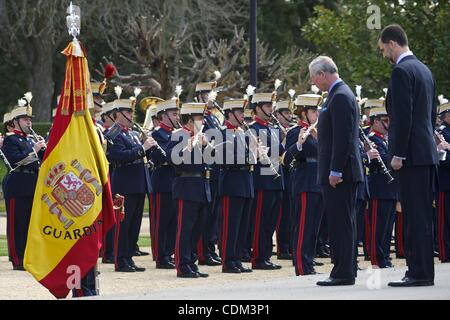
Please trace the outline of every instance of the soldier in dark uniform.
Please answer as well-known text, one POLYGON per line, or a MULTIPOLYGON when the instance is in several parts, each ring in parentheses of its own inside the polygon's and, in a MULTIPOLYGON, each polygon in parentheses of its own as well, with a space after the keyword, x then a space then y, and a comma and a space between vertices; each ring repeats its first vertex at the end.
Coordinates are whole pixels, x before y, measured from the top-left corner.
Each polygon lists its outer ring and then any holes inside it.
POLYGON ((211 193, 209 183, 209 167, 203 161, 202 154, 207 145, 207 141, 201 130, 205 105, 204 103, 184 103, 180 111, 182 128, 172 132, 172 138, 167 148, 168 161, 175 166, 175 176, 172 188, 172 196, 177 206, 177 230, 175 246, 175 264, 177 272, 177 277, 190 278, 207 277, 208 274, 200 272, 196 263, 195 247, 205 226, 206 216, 208 212, 208 204, 211 200, 211 193))
POLYGON ((308 275, 316 273, 314 267, 315 263, 314 260, 316 253, 316 243, 322 216, 323 207, 322 198, 320 187, 317 183, 317 132, 315 128, 318 117, 318 105, 322 102, 322 97, 318 95, 305 94, 297 97, 295 104, 298 107, 296 111, 299 120, 298 125, 289 131, 286 141, 286 151, 283 158, 284 165, 292 165, 293 169, 291 173, 292 185, 292 196, 294 201, 293 214, 293 220, 294 226, 293 231, 294 263, 296 275, 308 275))
POLYGON ((269 165, 266 161, 261 162, 261 150, 260 152, 258 162, 255 167, 254 176, 254 185, 256 197, 253 203, 251 226, 253 224, 252 261, 252 269, 271 270, 281 269, 280 265, 273 264, 270 260, 272 253, 272 239, 276 226, 278 216, 281 208, 284 186, 283 172, 279 162, 279 157, 284 153, 284 149, 281 143, 282 138, 280 130, 276 130, 269 122, 273 111, 273 102, 277 97, 272 93, 257 93, 252 96, 252 102, 251 106, 254 110, 255 114, 254 120, 250 127, 260 139, 264 148, 265 146, 272 156, 267 155, 267 159, 275 159, 269 165))
POLYGON ((34 194, 41 160, 46 146, 43 138, 38 140, 30 135, 32 123, 32 109, 30 103, 31 99, 31 95, 27 95, 19 101, 19 106, 11 111, 10 116, 14 125, 13 134, 6 136, 3 142, 2 151, 10 164, 14 170, 6 175, 3 182, 3 191, 5 199, 7 214, 7 226, 8 246, 14 270, 24 270, 23 263, 24 254, 25 250, 34 194))
POLYGON ((389 118, 384 107, 377 107, 370 110, 370 117, 371 129, 368 136, 376 148, 378 154, 372 152, 369 154, 370 164, 369 182, 370 198, 369 204, 370 238, 370 256, 372 265, 382 268, 392 267, 390 259, 390 245, 393 229, 393 221, 395 220, 396 204, 398 199, 397 190, 397 184, 394 182, 389 184, 377 159, 379 155, 384 163, 388 163, 388 143, 386 135, 389 127, 389 118))
POLYGON ((442 124, 437 130, 441 135, 447 145, 439 149, 445 150, 446 154, 440 160, 438 173, 439 181, 439 189, 437 205, 437 232, 439 258, 441 262, 450 262, 450 154, 448 148, 448 144, 450 141, 450 103, 446 103, 441 105, 439 109, 440 114, 439 115, 442 124))
MULTIPOLYGON (((282 260, 292 260, 292 240, 291 238, 292 228, 291 197, 290 166, 282 165, 283 171, 285 189, 283 193, 282 206, 277 221, 276 231, 277 249, 277 259, 282 260)), ((283 129, 286 133, 290 129, 292 121, 292 116, 291 105, 294 102, 288 101, 277 101, 274 114, 278 121, 283 127, 283 129)), ((286 144, 285 140, 283 143, 286 144)))
MULTIPOLYGON (((176 269, 172 259, 172 255, 175 249, 176 227, 177 218, 176 211, 176 205, 172 195, 172 187, 175 176, 175 167, 165 159, 160 159, 154 162, 155 167, 152 175, 153 195, 153 205, 154 215, 153 227, 154 251, 156 264, 156 268, 161 269, 176 269)), ((160 102, 156 105, 157 117, 159 121, 159 127, 155 128, 152 136, 166 153, 168 146, 171 141, 172 133, 175 129, 179 128, 179 113, 178 99, 171 99, 171 100, 160 102)))
POLYGON ((224 102, 225 122, 226 129, 223 130, 224 137, 224 141, 232 143, 226 144, 223 154, 224 160, 220 170, 219 181, 219 193, 221 200, 221 211, 222 215, 221 224, 221 243, 220 247, 222 264, 222 272, 227 273, 233 273, 252 272, 252 270, 243 266, 241 259, 246 239, 248 235, 252 201, 254 194, 252 171, 256 158, 255 154, 250 151, 251 143, 242 128, 244 117, 244 108, 247 102, 246 100, 229 100, 224 102))
MULTIPOLYGON (((197 246, 197 253, 200 266, 201 265, 217 266, 221 264, 221 260, 215 251, 215 247, 218 240, 219 208, 218 186, 219 172, 219 166, 216 164, 211 164, 211 174, 210 183, 212 200, 209 204, 209 211, 206 222, 205 229, 202 233, 200 240, 197 246)), ((221 122, 213 111, 218 108, 214 98, 211 98, 210 94, 217 87, 217 82, 212 82, 198 83, 196 87, 196 97, 198 102, 205 103, 207 104, 207 110, 205 111, 204 124, 204 132, 209 136, 217 134, 222 128, 221 122)))
POLYGON ((144 268, 136 266, 132 258, 135 251, 141 225, 145 196, 151 192, 151 186, 148 169, 146 164, 147 157, 151 159, 154 155, 160 152, 156 142, 153 138, 149 137, 142 144, 139 139, 130 129, 133 125, 132 121, 134 112, 135 101, 128 99, 119 99, 114 102, 114 110, 112 115, 115 122, 122 127, 122 132, 114 138, 113 143, 108 151, 108 160, 114 165, 114 169, 111 181, 113 194, 120 194, 124 196, 125 217, 120 226, 120 230, 116 270, 120 272, 141 272, 146 270, 144 268))

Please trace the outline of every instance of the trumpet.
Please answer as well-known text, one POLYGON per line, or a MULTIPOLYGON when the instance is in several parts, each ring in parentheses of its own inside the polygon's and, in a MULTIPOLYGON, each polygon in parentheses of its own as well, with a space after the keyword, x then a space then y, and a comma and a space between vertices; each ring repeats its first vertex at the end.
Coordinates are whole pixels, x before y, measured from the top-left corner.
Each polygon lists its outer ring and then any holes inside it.
MULTIPOLYGON (((269 168, 273 176, 274 176, 274 180, 280 178, 280 173, 279 175, 278 171, 272 162, 270 158, 267 154, 264 154, 263 158, 261 159, 269 164, 269 168)), ((244 121, 242 124, 244 127, 245 131, 249 133, 250 138, 252 139, 254 143, 258 144, 258 139, 252 132, 248 124, 244 121)))
MULTIPOLYGON (((381 166, 383 173, 387 179, 389 184, 393 182, 395 180, 394 179, 387 168, 380 155, 377 158, 378 161, 381 166)), ((359 127, 359 131, 360 139, 361 139, 363 143, 365 143, 372 149, 376 148, 375 147, 374 143, 368 138, 361 127, 359 127)))

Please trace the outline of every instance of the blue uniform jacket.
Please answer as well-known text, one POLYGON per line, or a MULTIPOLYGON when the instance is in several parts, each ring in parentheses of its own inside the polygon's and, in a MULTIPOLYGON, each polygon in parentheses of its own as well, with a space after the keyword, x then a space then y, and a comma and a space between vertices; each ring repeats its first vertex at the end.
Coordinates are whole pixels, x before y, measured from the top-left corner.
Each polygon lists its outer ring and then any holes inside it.
MULTIPOLYGON (((444 192, 449 192, 450 190, 450 151, 447 151, 446 160, 444 161, 440 161, 439 166, 438 172, 439 184, 439 191, 444 192)), ((450 125, 449 125, 445 123, 445 127, 442 131, 442 134, 444 138, 447 142, 450 142, 450 125)))
MULTIPOLYGON (((370 194, 371 198, 375 199, 396 200, 398 199, 398 187, 395 179, 391 184, 388 184, 386 177, 383 173, 379 161, 375 159, 370 161, 369 167, 370 171, 369 178, 368 177, 370 194)), ((384 163, 387 165, 389 157, 388 154, 388 145, 386 140, 382 137, 378 135, 371 131, 368 136, 371 141, 374 142, 381 157, 384 163)))
POLYGON ((308 137, 302 146, 302 150, 300 152, 297 147, 298 136, 302 126, 296 126, 288 132, 286 140, 286 152, 284 158, 285 165, 292 165, 291 179, 292 183, 291 185, 292 189, 291 192, 293 195, 297 195, 303 192, 313 192, 320 193, 321 191, 320 187, 317 183, 317 140, 311 136, 308 137))
POLYGON ((369 166, 369 160, 366 152, 363 145, 360 142, 360 152, 362 161, 363 171, 363 177, 364 181, 362 183, 358 184, 357 193, 357 199, 360 200, 366 201, 370 199, 369 184, 368 179, 369 169, 368 164, 369 166))
POLYGON ((224 158, 223 164, 221 167, 219 177, 219 195, 224 196, 230 196, 248 198, 254 198, 253 172, 247 169, 255 162, 250 160, 249 145, 249 141, 246 137, 245 132, 241 130, 227 129, 222 130, 224 141, 231 141, 225 145, 223 154, 224 158), (243 152, 245 153, 243 164, 240 160, 243 152), (231 158, 233 161, 229 162, 231 158))
MULTIPOLYGON (((153 192, 172 193, 172 187, 175 176, 175 167, 168 162, 167 157, 159 157, 152 160, 155 166, 151 178, 153 188, 153 192)), ((166 153, 168 156, 168 147, 171 140, 172 132, 163 128, 159 127, 152 133, 152 137, 157 141, 160 146, 166 153)))
POLYGON ((202 161, 201 152, 199 145, 190 152, 186 149, 184 152, 183 149, 187 146, 187 142, 190 137, 189 133, 183 129, 179 129, 172 132, 172 139, 169 143, 167 149, 167 159, 171 164, 175 166, 175 176, 172 187, 172 195, 173 199, 178 199, 187 200, 195 202, 206 203, 211 201, 211 193, 209 179, 206 178, 206 173, 211 169, 202 161), (183 177, 184 172, 185 173, 200 176, 183 177), (197 163, 196 159, 201 161, 197 163))
MULTIPOLYGON (((34 196, 40 163, 40 161, 37 161, 21 167, 6 175, 2 184, 5 198, 30 196, 34 196)), ((30 136, 26 137, 18 134, 14 134, 10 135, 7 135, 4 140, 2 150, 13 169, 18 165, 15 164, 33 153, 33 147, 36 141, 30 136)), ((39 159, 42 159, 44 152, 42 149, 38 154, 39 159)))

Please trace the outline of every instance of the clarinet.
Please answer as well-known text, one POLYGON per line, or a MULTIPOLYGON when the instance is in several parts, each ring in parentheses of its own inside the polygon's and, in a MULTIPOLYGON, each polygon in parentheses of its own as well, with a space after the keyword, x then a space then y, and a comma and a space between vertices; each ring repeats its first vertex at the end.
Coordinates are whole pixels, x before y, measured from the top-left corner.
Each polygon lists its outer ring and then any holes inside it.
MULTIPOLYGON (((32 135, 36 138, 37 141, 44 141, 45 143, 45 139, 41 136, 36 133, 32 128, 30 125, 29 130, 30 130, 32 135)), ((46 147, 46 143, 42 148, 42 150, 45 150, 47 146, 46 147)))
MULTIPOLYGON (((381 166, 383 173, 388 181, 389 184, 393 182, 395 180, 394 179, 387 168, 380 155, 377 158, 378 161, 381 166)), ((361 127, 359 127, 359 131, 360 139, 361 139, 363 143, 365 143, 372 149, 374 149, 374 144, 366 135, 361 127)))
MULTIPOLYGON (((139 131, 142 136, 143 141, 147 140, 148 139, 148 135, 146 134, 144 129, 138 124, 136 122, 132 122, 134 127, 139 131)), ((157 142, 155 146, 165 157, 166 155, 166 153, 157 142)))
MULTIPOLYGON (((274 175, 274 179, 278 179, 280 176, 280 175, 275 167, 271 161, 269 156, 266 154, 265 154, 262 160, 268 162, 270 171, 272 172, 272 175, 274 175)), ((246 122, 245 121, 241 124, 244 126, 246 132, 248 132, 251 139, 256 143, 258 142, 258 138, 253 134, 250 128, 246 122)))

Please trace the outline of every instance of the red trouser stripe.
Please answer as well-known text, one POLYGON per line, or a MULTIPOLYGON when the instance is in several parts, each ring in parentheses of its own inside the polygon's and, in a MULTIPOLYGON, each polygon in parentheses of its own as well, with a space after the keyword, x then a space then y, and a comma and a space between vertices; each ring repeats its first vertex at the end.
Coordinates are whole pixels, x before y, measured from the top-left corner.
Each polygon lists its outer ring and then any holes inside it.
POLYGON ((114 256, 115 268, 117 271, 118 267, 118 246, 120 233, 121 221, 121 210, 123 209, 116 209, 115 211, 116 225, 114 237, 114 256))
POLYGON ((179 198, 178 203, 178 218, 177 233, 176 237, 175 256, 175 262, 177 271, 180 273, 182 271, 179 269, 180 257, 180 243, 182 224, 183 202, 183 200, 179 198))
POLYGON ((301 194, 301 208, 299 222, 299 233, 297 243, 297 249, 296 256, 297 254, 296 273, 298 275, 304 275, 302 256, 302 247, 304 235, 304 231, 306 215, 306 193, 304 192, 302 193, 301 194))
POLYGON ((377 258, 376 250, 377 246, 376 239, 377 219, 378 201, 374 199, 372 201, 372 224, 371 229, 372 233, 371 244, 371 259, 372 265, 374 265, 379 266, 377 258))
POLYGON ((229 209, 229 198, 228 196, 224 196, 223 201, 222 216, 223 214, 222 239, 222 246, 221 250, 222 256, 222 266, 224 270, 226 267, 226 257, 227 243, 228 237, 229 209))
POLYGON ((369 213, 367 207, 364 212, 365 231, 365 247, 367 255, 370 255, 370 237, 371 233, 369 219, 369 213))
POLYGON ((280 226, 283 213, 283 202, 280 206, 280 209, 277 221, 276 231, 277 247, 277 254, 278 256, 281 254, 280 247, 281 249, 280 236, 280 226))
POLYGON ((15 242, 15 230, 14 226, 15 210, 15 200, 16 199, 12 198, 9 203, 9 229, 10 229, 8 242, 9 246, 9 248, 12 260, 14 266, 18 266, 20 264, 16 249, 15 242))
POLYGON ((399 255, 403 258, 405 254, 404 249, 403 228, 403 213, 401 212, 397 212, 397 227, 396 225, 397 230, 398 250, 399 255))
POLYGON ((253 268, 256 264, 256 261, 258 257, 259 253, 259 246, 260 226, 262 209, 263 195, 263 191, 258 191, 257 194, 256 214, 255 221, 254 231, 253 242, 253 247, 252 264, 253 268))

